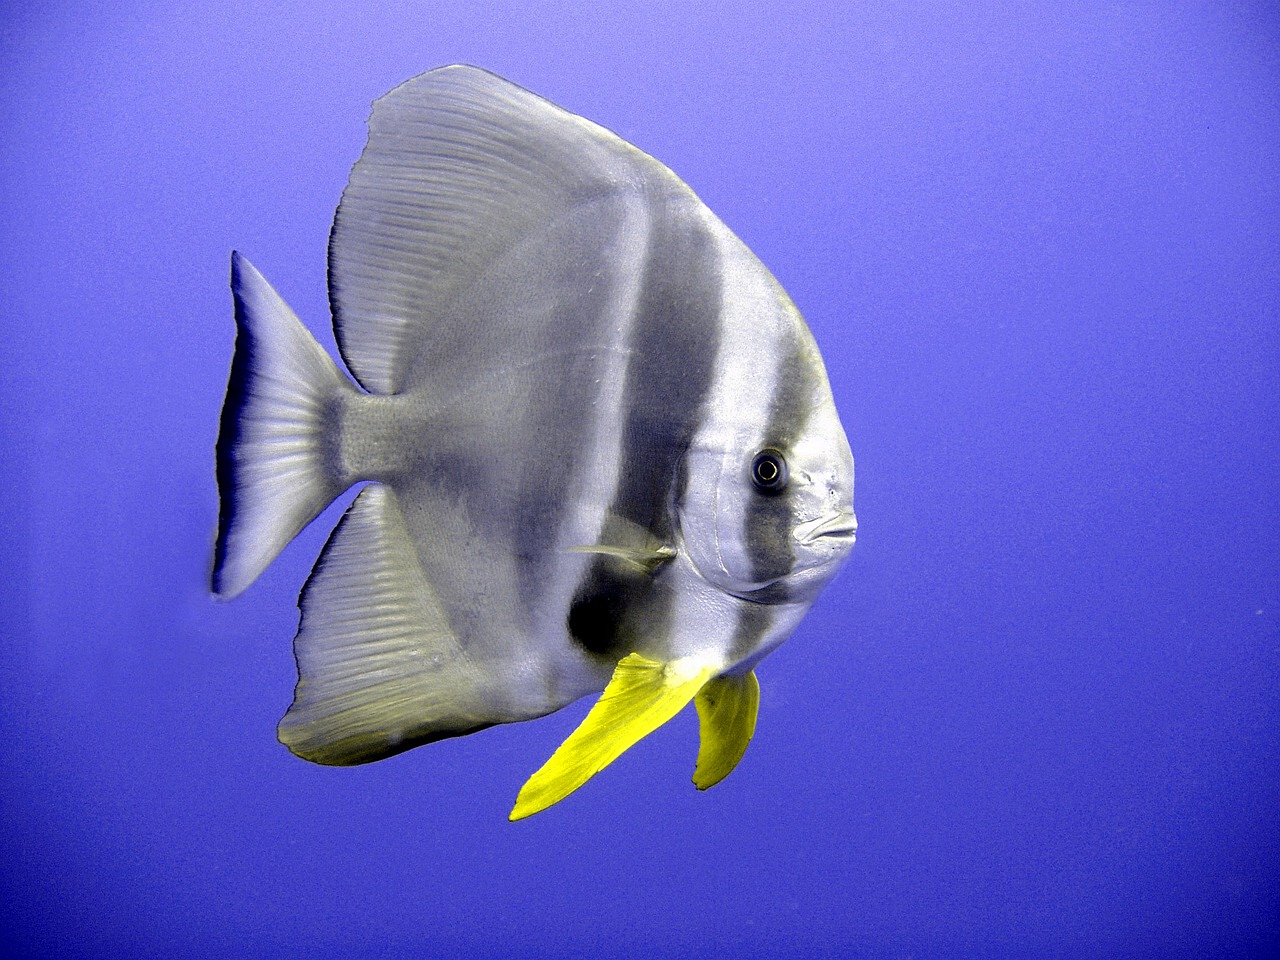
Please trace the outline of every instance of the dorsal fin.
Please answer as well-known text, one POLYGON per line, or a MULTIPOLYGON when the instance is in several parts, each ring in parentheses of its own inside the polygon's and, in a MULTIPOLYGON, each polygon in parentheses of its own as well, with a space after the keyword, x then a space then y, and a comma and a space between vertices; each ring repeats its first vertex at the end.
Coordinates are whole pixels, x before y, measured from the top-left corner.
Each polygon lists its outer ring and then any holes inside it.
POLYGON ((367 145, 353 168, 334 221, 329 248, 330 297, 340 353, 360 383, 373 393, 398 393, 406 367, 431 344, 432 356, 449 357, 457 324, 449 309, 476 284, 492 280, 488 273, 520 239, 547 228, 575 208, 624 193, 638 193, 646 182, 689 191, 667 168, 603 128, 485 70, 458 65, 433 70, 408 81, 374 102, 367 145))

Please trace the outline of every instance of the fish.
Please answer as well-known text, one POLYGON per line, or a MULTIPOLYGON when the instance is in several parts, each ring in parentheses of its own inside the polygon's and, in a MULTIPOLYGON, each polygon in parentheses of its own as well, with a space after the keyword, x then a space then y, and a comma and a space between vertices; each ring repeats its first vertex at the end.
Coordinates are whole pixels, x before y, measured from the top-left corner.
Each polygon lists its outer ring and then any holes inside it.
POLYGON ((520 820, 556 804, 693 701, 700 728, 693 784, 705 791, 737 767, 755 731, 760 695, 755 666, 790 635, 855 542, 854 463, 819 350, 804 319, 773 275, 672 171, 614 133, 482 68, 452 64, 411 78, 374 102, 365 146, 340 197, 328 244, 328 291, 340 367, 259 271, 237 250, 230 259, 236 337, 215 450, 220 509, 210 587, 221 600, 243 593, 296 535, 346 490, 363 485, 330 535, 301 591, 294 651, 299 677, 277 738, 298 757, 325 765, 362 765, 438 740, 549 714, 592 694, 600 696, 577 728, 519 790, 509 819, 520 820))

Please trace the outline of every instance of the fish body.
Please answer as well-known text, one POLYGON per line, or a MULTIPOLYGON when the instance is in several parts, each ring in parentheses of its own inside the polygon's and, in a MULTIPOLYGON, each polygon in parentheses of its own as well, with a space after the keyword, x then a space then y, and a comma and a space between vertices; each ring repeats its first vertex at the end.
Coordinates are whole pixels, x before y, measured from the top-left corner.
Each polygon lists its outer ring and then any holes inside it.
POLYGON ((854 543, 853 462, 816 344, 799 313, 767 269, 668 168, 606 130, 482 69, 456 66, 430 70, 375 102, 368 142, 343 194, 330 239, 328 287, 344 374, 257 270, 237 253, 231 258, 237 337, 217 448, 221 512, 213 576, 214 593, 231 598, 247 588, 292 537, 349 486, 368 480, 327 543, 300 597, 301 623, 294 645, 300 678, 278 736, 298 756, 329 765, 369 762, 441 738, 544 715, 589 694, 606 692, 581 726, 522 790, 512 819, 536 812, 563 797, 693 698, 703 738, 695 782, 708 787, 733 769, 754 729, 758 691, 752 667, 787 637, 854 543))

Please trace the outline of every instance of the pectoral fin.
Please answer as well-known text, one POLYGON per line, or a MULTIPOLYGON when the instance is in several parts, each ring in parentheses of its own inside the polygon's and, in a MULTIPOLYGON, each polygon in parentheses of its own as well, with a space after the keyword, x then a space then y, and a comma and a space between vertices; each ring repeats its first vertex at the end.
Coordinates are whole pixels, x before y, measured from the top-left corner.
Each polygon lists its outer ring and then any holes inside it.
POLYGON ((673 546, 659 539, 642 526, 617 515, 611 515, 606 520, 601 533, 601 540, 598 544, 569 547, 572 552, 598 554, 613 557, 647 574, 652 573, 660 566, 674 558, 677 552, 673 546))
POLYGON ((699 717, 700 746, 693 782, 701 791, 713 786, 730 774, 741 759, 754 733, 759 704, 759 685, 753 671, 737 676, 722 676, 711 680, 697 692, 695 703, 699 717))
POLYGON ((563 799, 612 762, 631 746, 669 720, 691 700, 718 668, 694 657, 663 663, 632 653, 620 661, 606 689, 583 721, 538 771, 533 774, 521 789, 509 819, 518 820, 541 811, 563 799))
POLYGON ((659 566, 676 556, 675 548, 663 547, 649 550, 600 544, 598 545, 569 547, 570 552, 595 554, 613 557, 633 566, 646 573, 651 573, 659 566))

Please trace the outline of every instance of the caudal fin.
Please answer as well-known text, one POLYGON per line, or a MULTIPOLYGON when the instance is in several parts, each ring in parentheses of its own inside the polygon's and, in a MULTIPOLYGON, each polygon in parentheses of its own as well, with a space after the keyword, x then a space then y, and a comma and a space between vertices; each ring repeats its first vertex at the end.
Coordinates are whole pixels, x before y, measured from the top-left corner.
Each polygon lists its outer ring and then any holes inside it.
POLYGON ((341 476, 334 457, 326 455, 328 440, 336 438, 337 422, 345 397, 357 392, 280 296, 245 258, 233 251, 231 276, 237 335, 216 450, 220 516, 212 580, 213 593, 227 599, 245 591, 292 538, 355 479, 341 476))

